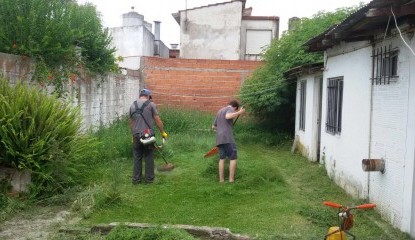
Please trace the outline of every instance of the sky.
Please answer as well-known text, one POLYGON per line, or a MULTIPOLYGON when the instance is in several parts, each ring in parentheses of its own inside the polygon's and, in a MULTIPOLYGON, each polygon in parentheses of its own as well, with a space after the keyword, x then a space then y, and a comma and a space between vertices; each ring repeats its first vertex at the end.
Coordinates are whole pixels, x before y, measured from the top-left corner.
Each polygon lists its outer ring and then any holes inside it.
MULTIPOLYGON (((135 11, 144 16, 144 20, 154 25, 153 21, 161 21, 160 30, 160 38, 169 48, 172 43, 180 44, 180 27, 171 14, 183 10, 203 6, 211 4, 226 2, 231 0, 76 0, 81 4, 88 2, 94 4, 100 13, 104 27, 120 27, 122 20, 122 14, 132 11, 130 10, 133 6, 135 11)), ((288 19, 292 17, 311 17, 320 11, 333 11, 338 8, 355 6, 361 3, 367 4, 371 0, 246 0, 246 8, 253 7, 251 16, 276 16, 280 18, 280 31, 279 35, 288 28, 288 19)))

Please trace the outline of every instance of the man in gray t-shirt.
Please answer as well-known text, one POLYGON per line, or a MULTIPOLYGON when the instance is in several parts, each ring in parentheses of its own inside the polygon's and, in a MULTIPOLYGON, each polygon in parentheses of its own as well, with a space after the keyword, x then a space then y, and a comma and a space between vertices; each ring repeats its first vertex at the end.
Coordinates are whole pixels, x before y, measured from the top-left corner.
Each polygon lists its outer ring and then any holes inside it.
POLYGON ((147 133, 150 135, 154 135, 154 122, 157 125, 163 138, 167 138, 167 134, 163 128, 163 123, 160 118, 155 104, 151 100, 151 91, 147 89, 144 89, 140 91, 139 99, 133 102, 133 103, 130 107, 130 120, 129 118, 130 129, 133 136, 133 155, 134 163, 132 180, 133 184, 138 184, 144 180, 147 184, 153 182, 155 174, 154 173, 154 144, 145 145, 140 141, 141 137, 147 133), (145 157, 145 175, 143 180, 142 171, 142 161, 145 157))
POLYGON ((230 161, 229 172, 229 182, 234 182, 234 179, 236 168, 237 152, 236 145, 233 134, 233 122, 235 118, 236 118, 245 112, 245 110, 242 106, 239 110, 239 104, 235 99, 229 103, 229 105, 220 109, 216 115, 216 117, 212 125, 212 129, 216 130, 216 145, 219 150, 219 181, 224 183, 224 170, 225 160, 227 157, 230 161))

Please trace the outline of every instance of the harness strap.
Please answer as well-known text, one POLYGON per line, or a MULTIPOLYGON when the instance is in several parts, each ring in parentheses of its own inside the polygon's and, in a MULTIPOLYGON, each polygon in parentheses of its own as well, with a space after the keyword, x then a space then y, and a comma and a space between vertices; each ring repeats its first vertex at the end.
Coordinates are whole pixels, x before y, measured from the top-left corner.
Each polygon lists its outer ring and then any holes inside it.
POLYGON ((144 108, 150 103, 150 100, 146 100, 148 101, 145 101, 141 107, 142 108, 138 108, 138 106, 137 101, 134 101, 135 109, 136 107, 135 112, 140 114, 146 124, 149 129, 150 127, 148 123, 142 113, 143 113, 144 108))

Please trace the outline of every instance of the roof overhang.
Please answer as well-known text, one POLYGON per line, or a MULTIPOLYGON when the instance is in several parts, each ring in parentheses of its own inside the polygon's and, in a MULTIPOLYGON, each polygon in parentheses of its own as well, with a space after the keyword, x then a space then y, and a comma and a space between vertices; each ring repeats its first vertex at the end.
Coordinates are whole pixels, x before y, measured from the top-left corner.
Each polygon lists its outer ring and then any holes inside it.
POLYGON ((324 32, 308 41, 303 45, 311 52, 323 51, 332 47, 342 41, 349 42, 369 40, 370 41, 374 40, 375 36, 385 31, 387 25, 394 26, 394 16, 400 25, 405 24, 412 26, 415 24, 415 0, 374 0, 369 3, 348 17, 341 23, 328 29, 324 32))
POLYGON ((317 63, 307 64, 299 66, 292 68, 285 72, 284 71, 284 75, 288 81, 295 80, 300 76, 302 76, 310 74, 314 74, 320 72, 322 72, 324 67, 324 63, 323 62, 319 62, 317 63))

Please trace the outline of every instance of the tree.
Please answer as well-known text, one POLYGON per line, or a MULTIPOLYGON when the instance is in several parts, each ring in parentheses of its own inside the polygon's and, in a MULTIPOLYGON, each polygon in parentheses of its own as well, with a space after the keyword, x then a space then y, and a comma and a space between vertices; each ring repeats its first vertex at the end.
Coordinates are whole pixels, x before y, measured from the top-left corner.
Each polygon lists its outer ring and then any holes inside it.
POLYGON ((95 7, 91 4, 79 5, 73 0, 0 0, 0 52, 8 53, 30 57, 36 60, 36 71, 33 78, 41 84, 50 84, 55 86, 58 91, 62 90, 64 83, 74 79, 74 75, 79 74, 79 69, 85 67, 89 72, 99 74, 116 69, 114 53, 115 49, 110 47, 111 38, 107 30, 103 29, 100 17, 95 7))
POLYGON ((333 25, 338 24, 361 6, 342 8, 338 9, 334 12, 319 12, 309 19, 303 18, 294 24, 294 28, 286 33, 279 39, 273 41, 263 54, 264 64, 255 71, 251 77, 246 80, 242 86, 240 94, 242 104, 247 105, 250 110, 270 127, 291 132, 293 128, 295 116, 295 101, 296 87, 295 82, 288 82, 284 77, 284 72, 294 67, 323 61, 323 53, 314 53, 306 52, 303 45, 308 40, 324 31, 333 25))

